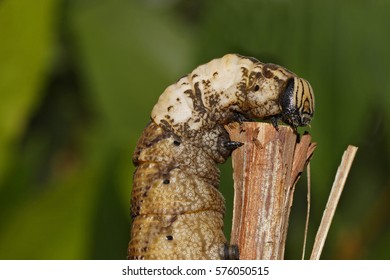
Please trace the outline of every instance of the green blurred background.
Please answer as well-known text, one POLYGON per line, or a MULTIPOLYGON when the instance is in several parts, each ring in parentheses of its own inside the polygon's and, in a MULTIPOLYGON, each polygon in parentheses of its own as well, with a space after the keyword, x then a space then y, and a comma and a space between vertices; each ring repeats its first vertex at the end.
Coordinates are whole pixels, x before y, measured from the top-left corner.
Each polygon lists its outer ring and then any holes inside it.
MULTIPOLYGON (((239 53, 282 65, 310 81, 316 96, 316 114, 310 131, 318 146, 311 164, 312 186, 311 222, 308 239, 308 256, 342 154, 348 144, 357 145, 359 149, 333 222, 322 257, 326 259, 390 259, 390 82, 390 16, 390 0, 346 0, 311 1, 307 0, 253 0, 233 1, 149 0, 145 1, 109 0, 1 0, 0 8, 0 259, 125 259, 130 226, 129 205, 133 168, 131 156, 137 140, 148 121, 151 109, 165 88, 198 65, 228 53, 239 53)), ((304 175, 297 188, 289 230, 286 259, 301 258, 306 202, 306 180, 304 175)), ((232 187, 231 162, 222 166, 223 175, 221 188, 227 200, 226 230, 228 234, 231 219, 232 187)))

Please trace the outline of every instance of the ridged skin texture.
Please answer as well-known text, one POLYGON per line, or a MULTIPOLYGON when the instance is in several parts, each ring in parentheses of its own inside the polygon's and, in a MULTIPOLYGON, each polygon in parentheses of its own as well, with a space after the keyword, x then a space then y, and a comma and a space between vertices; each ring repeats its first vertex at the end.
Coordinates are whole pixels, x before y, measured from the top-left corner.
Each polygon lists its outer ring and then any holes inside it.
POLYGON ((230 122, 250 118, 268 118, 281 119, 294 127, 308 125, 314 113, 314 97, 309 83, 282 67, 272 64, 263 64, 255 59, 233 54, 229 54, 198 67, 194 71, 167 88, 162 94, 152 111, 151 120, 138 141, 132 160, 136 166, 133 181, 131 213, 133 219, 128 254, 128 259, 222 259, 228 257, 224 255, 226 240, 223 233, 224 199, 218 190, 220 174, 217 164, 225 162, 232 150, 226 145, 230 140, 224 126, 230 122))

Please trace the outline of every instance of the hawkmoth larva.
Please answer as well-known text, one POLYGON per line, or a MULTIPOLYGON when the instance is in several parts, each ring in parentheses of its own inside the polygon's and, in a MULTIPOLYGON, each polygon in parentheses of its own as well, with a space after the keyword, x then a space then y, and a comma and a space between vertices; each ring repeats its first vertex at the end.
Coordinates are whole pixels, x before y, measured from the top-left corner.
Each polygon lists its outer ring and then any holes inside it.
POLYGON ((198 67, 191 73, 183 77, 164 91, 152 111, 151 120, 138 141, 133 157, 133 161, 136 167, 133 180, 131 214, 133 219, 128 254, 128 259, 224 259, 238 250, 228 247, 223 232, 224 199, 218 190, 220 174, 217 164, 223 163, 240 143, 231 141, 223 126, 231 122, 258 118, 262 119, 270 118, 276 127, 278 119, 294 127, 309 125, 314 113, 314 97, 310 84, 284 68, 273 64, 265 64, 255 59, 234 54, 229 54, 198 67))

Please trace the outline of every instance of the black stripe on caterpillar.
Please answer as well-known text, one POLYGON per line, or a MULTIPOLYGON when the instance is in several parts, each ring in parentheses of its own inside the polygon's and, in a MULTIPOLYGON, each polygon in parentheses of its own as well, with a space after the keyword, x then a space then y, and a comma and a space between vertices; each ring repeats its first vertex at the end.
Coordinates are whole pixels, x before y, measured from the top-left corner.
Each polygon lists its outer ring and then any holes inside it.
POLYGON ((236 247, 228 247, 223 231, 224 199, 218 190, 220 174, 217 164, 225 162, 232 150, 241 144, 231 141, 223 126, 234 121, 242 121, 248 119, 271 119, 276 126, 279 119, 295 128, 309 124, 314 114, 314 97, 310 83, 284 68, 273 64, 264 64, 256 59, 235 54, 229 54, 198 67, 192 72, 171 85, 163 92, 151 113, 151 120, 138 141, 133 157, 136 168, 133 179, 131 210, 132 220, 131 238, 128 249, 128 259, 215 259, 238 258, 236 247))

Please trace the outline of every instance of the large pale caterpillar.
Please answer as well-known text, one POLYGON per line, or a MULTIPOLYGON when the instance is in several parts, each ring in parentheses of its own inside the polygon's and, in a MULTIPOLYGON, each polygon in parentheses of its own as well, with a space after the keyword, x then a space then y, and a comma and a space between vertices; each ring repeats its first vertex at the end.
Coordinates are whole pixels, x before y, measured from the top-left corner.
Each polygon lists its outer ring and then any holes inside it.
POLYGON ((133 157, 133 162, 136 167, 133 180, 131 210, 132 220, 131 238, 128 249, 128 259, 222 259, 238 257, 234 247, 229 247, 223 233, 224 199, 218 190, 220 174, 217 164, 224 162, 241 143, 231 141, 223 126, 229 123, 257 118, 270 119, 277 127, 277 121, 281 120, 295 128, 309 124, 314 114, 314 97, 310 84, 284 68, 273 64, 265 64, 253 58, 233 54, 229 54, 198 67, 191 73, 183 77, 164 91, 152 111, 151 120, 138 141, 133 157))

